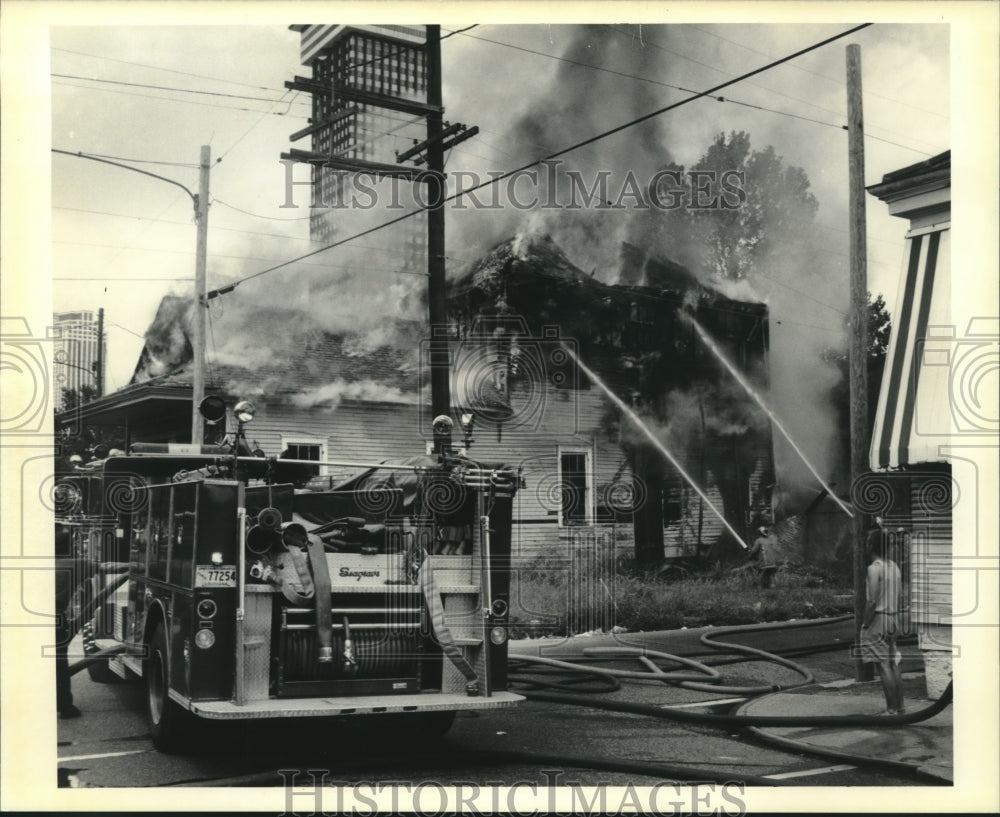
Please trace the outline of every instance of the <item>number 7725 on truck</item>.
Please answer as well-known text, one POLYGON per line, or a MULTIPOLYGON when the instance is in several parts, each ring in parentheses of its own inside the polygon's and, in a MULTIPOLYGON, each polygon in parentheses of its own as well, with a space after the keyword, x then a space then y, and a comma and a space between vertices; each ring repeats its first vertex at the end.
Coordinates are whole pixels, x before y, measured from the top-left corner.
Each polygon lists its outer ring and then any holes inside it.
POLYGON ((359 467, 353 477, 331 487, 329 479, 295 480, 295 468, 318 465, 252 455, 239 434, 233 443, 220 446, 135 444, 129 452, 56 477, 64 500, 58 504, 56 525, 71 536, 82 572, 79 583, 85 648, 92 679, 143 678, 149 728, 156 747, 177 752, 191 746, 201 720, 355 715, 396 719, 425 733, 446 731, 457 710, 510 706, 522 698, 506 690, 512 502, 521 480, 517 471, 448 452, 359 467))

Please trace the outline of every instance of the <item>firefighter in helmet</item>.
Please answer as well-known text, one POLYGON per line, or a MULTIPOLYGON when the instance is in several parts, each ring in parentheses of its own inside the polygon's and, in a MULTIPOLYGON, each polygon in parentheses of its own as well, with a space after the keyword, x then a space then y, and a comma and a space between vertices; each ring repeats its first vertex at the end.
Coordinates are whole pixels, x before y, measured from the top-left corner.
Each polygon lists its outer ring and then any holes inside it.
POLYGON ((755 537, 747 554, 747 558, 754 567, 758 571, 762 588, 771 588, 777 567, 775 561, 777 538, 767 526, 762 526, 757 528, 755 537))

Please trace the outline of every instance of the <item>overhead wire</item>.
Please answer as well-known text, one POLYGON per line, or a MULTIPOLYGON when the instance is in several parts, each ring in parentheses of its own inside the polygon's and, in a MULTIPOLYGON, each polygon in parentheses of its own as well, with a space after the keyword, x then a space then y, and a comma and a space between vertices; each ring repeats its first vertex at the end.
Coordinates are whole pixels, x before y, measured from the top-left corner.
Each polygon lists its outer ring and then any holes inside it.
POLYGON ((57 47, 52 47, 53 51, 65 53, 145 68, 167 72, 187 76, 262 90, 273 90, 265 86, 254 85, 249 83, 205 75, 186 71, 127 60, 101 55, 90 54, 57 47))
MULTIPOLYGON (((951 119, 948 115, 937 111, 920 107, 870 90, 865 90, 866 95, 875 97, 924 113, 945 119, 951 119)), ((689 25, 689 27, 708 35, 761 56, 770 57, 768 53, 751 47, 743 43, 723 36, 697 25, 689 25)), ((846 81, 841 78, 832 77, 797 65, 789 65, 795 70, 815 76, 846 87, 846 81)))
MULTIPOLYGON (((593 136, 584 139, 520 167, 442 198, 439 206, 519 173, 630 128, 663 114, 764 72, 870 26, 870 22, 850 28, 818 42, 684 99, 670 104, 593 136)), ((286 267, 299 261, 394 225, 432 207, 428 206, 407 213, 344 238, 299 257, 254 273, 233 283, 233 287, 245 282, 286 267)))
MULTIPOLYGON (((588 69, 668 88, 687 93, 698 93, 692 89, 655 79, 612 69, 559 56, 513 44, 491 39, 477 35, 466 35, 473 39, 505 47, 588 69)), ((734 104, 813 123, 840 130, 845 129, 846 126, 816 119, 726 97, 716 97, 717 102, 734 104)))
MULTIPOLYGON (((837 110, 823 106, 809 100, 805 99, 754 83, 749 83, 771 94, 781 96, 791 100, 846 119, 846 115, 837 110)), ((715 65, 706 63, 648 40, 644 39, 644 44, 694 63, 713 71, 724 74, 729 73, 715 65)), ((868 128, 875 127, 886 132, 899 136, 907 136, 919 142, 923 141, 910 134, 901 134, 868 122, 868 128)), ((628 36, 626 32, 611 26, 611 29, 628 36)), ((907 148, 920 153, 925 153, 914 148, 907 148)))
MULTIPOLYGON (((270 110, 261 113, 261 115, 246 131, 231 144, 229 148, 223 151, 217 159, 217 163, 221 163, 224 158, 238 145, 255 129, 263 122, 266 116, 270 114, 286 116, 290 113, 291 105, 298 96, 298 92, 296 92, 285 111, 280 114, 276 113, 273 106, 270 110)), ((278 100, 274 105, 282 104, 284 98, 290 91, 286 91, 282 98, 278 100)))
MULTIPOLYGON (((53 244, 69 245, 120 250, 189 255, 195 255, 194 251, 175 249, 148 247, 139 247, 99 243, 64 240, 54 240, 53 244)), ((208 258, 248 261, 275 261, 279 259, 250 256, 233 255, 217 253, 208 253, 208 258)), ((304 266, 312 266, 330 270, 350 270, 357 269, 356 265, 337 266, 323 263, 308 263, 302 262, 304 266)), ((366 263, 364 269, 371 272, 394 272, 403 273, 407 271, 394 268, 376 267, 366 263)), ((99 278, 98 280, 126 280, 123 278, 99 278)), ((84 280, 76 278, 63 279, 64 280, 84 280)), ((137 280, 151 280, 144 278, 138 278, 137 280)), ((424 273, 407 273, 411 274, 426 274, 424 273)))
POLYGON ((153 95, 118 89, 77 85, 64 82, 53 82, 54 85, 61 85, 66 87, 79 88, 140 97, 165 102, 179 103, 220 109, 254 113, 268 113, 278 116, 289 116, 295 118, 307 118, 306 114, 288 113, 288 114, 270 111, 262 111, 258 108, 251 108, 205 102, 200 102, 196 100, 153 95))
MULTIPOLYGON (((157 90, 178 92, 227 98, 271 103, 280 102, 280 98, 275 99, 255 96, 244 95, 213 91, 185 88, 173 86, 166 86, 109 79, 89 77, 57 73, 53 72, 51 76, 63 79, 70 79, 98 83, 157 90)), ((295 103, 303 105, 308 105, 308 103, 295 103)))
MULTIPOLYGON (((118 213, 63 206, 54 206, 53 210, 62 210, 129 219, 137 219, 179 226, 190 227, 190 223, 177 220, 137 216, 133 214, 118 213)), ((263 237, 277 238, 286 240, 311 242, 314 240, 308 236, 299 236, 257 231, 218 225, 212 225, 213 231, 219 231, 232 232, 263 237)), ((366 244, 354 244, 355 248, 401 256, 408 255, 408 251, 381 246, 366 244)), ((445 257, 452 260, 475 260, 476 257, 468 254, 449 252, 445 257)), ((272 220, 272 217, 240 211, 247 215, 266 220, 272 220)), ((214 199, 212 203, 224 203, 214 199)))

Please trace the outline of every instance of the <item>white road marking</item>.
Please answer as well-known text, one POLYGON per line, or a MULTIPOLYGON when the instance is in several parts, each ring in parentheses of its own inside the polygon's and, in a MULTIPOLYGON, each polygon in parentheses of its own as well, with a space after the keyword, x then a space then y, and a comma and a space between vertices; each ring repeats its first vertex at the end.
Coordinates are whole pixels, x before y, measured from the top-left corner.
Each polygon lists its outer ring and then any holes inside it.
POLYGON ((716 699, 680 704, 668 704, 660 707, 666 709, 681 709, 688 708, 709 707, 713 706, 740 703, 748 700, 748 698, 742 697, 725 699, 716 699))
POLYGON ((63 757, 58 758, 58 762, 86 760, 105 758, 116 757, 144 753, 152 750, 131 750, 129 751, 113 752, 107 753, 83 755, 79 756, 63 757))
POLYGON ((784 773, 765 775, 763 777, 770 779, 780 780, 833 773, 852 770, 857 768, 851 765, 834 765, 836 766, 823 767, 815 769, 810 769, 784 773))

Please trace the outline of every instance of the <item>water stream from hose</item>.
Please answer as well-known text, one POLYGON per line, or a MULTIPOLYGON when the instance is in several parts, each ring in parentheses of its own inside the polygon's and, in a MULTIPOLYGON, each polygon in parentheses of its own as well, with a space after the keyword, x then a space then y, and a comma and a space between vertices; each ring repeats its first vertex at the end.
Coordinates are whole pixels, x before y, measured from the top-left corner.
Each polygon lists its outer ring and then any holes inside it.
POLYGON ((694 316, 681 309, 680 314, 691 323, 704 344, 726 368, 739 384, 767 415, 773 424, 786 439, 813 475, 830 496, 848 516, 853 518, 853 513, 835 493, 831 487, 820 475, 802 450, 760 395, 719 348, 711 337, 694 316))
POLYGON ((595 383, 650 441, 657 448, 721 521, 743 549, 748 550, 748 546, 726 519, 723 513, 716 507, 679 462, 647 425, 625 402, 621 400, 603 380, 585 365, 575 353, 565 344, 561 344, 564 349, 591 381, 595 383))

